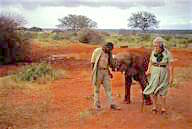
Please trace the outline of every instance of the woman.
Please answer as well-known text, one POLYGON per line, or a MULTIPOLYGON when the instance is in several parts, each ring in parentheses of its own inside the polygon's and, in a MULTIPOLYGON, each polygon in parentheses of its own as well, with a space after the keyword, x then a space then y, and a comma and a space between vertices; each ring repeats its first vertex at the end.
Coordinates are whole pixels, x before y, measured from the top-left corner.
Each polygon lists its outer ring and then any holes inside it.
POLYGON ((166 96, 168 91, 168 87, 173 81, 173 67, 172 65, 173 59, 170 52, 165 48, 164 43, 164 39, 160 38, 162 37, 158 37, 153 40, 154 49, 151 54, 150 61, 148 69, 146 73, 147 75, 151 74, 151 77, 149 83, 144 90, 144 92, 143 93, 147 95, 152 95, 153 97, 153 106, 152 111, 156 113, 158 112, 157 108, 157 104, 158 96, 160 96, 161 103, 161 107, 160 111, 161 113, 165 113, 166 111, 166 96))

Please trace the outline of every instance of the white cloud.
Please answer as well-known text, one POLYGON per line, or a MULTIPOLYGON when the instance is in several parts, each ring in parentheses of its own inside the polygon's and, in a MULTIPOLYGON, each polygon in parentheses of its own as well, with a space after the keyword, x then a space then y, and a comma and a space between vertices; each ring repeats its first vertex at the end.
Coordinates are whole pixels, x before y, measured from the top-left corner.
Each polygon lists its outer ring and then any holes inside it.
POLYGON ((169 29, 170 28, 191 28, 192 30, 191 24, 192 14, 191 9, 192 5, 190 0, 158 0, 160 1, 152 0, 94 0, 0 0, 0 11, 5 10, 12 11, 20 14, 24 16, 28 22, 28 26, 36 26, 48 28, 51 28, 58 24, 58 20, 57 19, 68 15, 69 14, 75 14, 84 15, 92 19, 98 23, 98 28, 113 28, 117 29, 122 28, 127 28, 128 19, 131 13, 139 11, 148 11, 154 13, 160 21, 160 29, 163 28, 169 29))
POLYGON ((164 1, 164 0, 159 1, 153 0, 0 0, 1 4, 5 6, 13 5, 18 4, 22 5, 23 7, 27 9, 32 9, 41 6, 55 7, 56 6, 73 7, 83 6, 94 7, 107 7, 105 6, 111 7, 115 7, 123 9, 129 8, 135 6, 141 5, 150 7, 154 7, 163 6, 165 2, 164 1))

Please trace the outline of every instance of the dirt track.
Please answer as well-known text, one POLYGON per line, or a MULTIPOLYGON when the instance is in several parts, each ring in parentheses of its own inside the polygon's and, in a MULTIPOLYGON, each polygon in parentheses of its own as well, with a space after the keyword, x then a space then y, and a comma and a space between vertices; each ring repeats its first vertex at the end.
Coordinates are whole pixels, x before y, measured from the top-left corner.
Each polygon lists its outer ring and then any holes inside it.
MULTIPOLYGON (((123 77, 121 73, 113 73, 114 77, 112 81, 112 85, 114 100, 121 106, 122 110, 120 111, 112 111, 106 103, 107 101, 102 87, 101 91, 102 111, 96 113, 92 108, 92 87, 90 83, 91 73, 89 60, 92 53, 95 47, 88 46, 84 45, 75 44, 70 46, 66 48, 44 49, 36 46, 33 50, 33 58, 38 59, 41 55, 41 57, 53 54, 69 54, 70 56, 74 56, 74 58, 68 59, 62 62, 59 62, 53 65, 54 67, 67 69, 68 73, 67 78, 55 81, 51 85, 51 89, 52 99, 48 106, 46 122, 47 125, 46 128, 51 129, 191 129, 192 127, 192 93, 191 95, 192 85, 191 87, 192 80, 187 82, 183 82, 182 85, 178 85, 177 88, 170 88, 167 100, 168 106, 168 115, 163 116, 159 114, 155 115, 151 113, 151 106, 145 106, 143 114, 140 110, 141 100, 141 91, 139 86, 136 82, 132 87, 132 103, 128 105, 122 103, 123 98, 124 94, 124 86, 123 77)), ((191 67, 192 61, 192 50, 187 50, 183 49, 179 50, 176 49, 172 50, 174 56, 177 60, 175 62, 175 67, 179 69, 180 68, 184 68, 191 67)), ((143 52, 145 49, 127 49, 130 51, 134 51, 143 52)), ((127 51, 124 49, 116 49, 114 53, 121 51, 127 51)), ((181 70, 176 72, 182 72, 181 70)))

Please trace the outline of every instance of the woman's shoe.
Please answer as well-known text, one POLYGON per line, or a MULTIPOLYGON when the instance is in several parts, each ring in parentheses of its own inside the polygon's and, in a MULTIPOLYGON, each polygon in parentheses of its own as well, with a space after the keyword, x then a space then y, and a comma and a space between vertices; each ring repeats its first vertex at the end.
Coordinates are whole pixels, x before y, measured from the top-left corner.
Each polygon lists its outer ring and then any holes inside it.
POLYGON ((163 115, 163 114, 167 114, 167 113, 166 109, 161 109, 160 113, 163 115))
POLYGON ((157 108, 152 108, 152 112, 155 114, 157 114, 158 111, 157 108))
POLYGON ((116 104, 111 104, 110 108, 113 110, 121 110, 120 106, 114 105, 116 104))

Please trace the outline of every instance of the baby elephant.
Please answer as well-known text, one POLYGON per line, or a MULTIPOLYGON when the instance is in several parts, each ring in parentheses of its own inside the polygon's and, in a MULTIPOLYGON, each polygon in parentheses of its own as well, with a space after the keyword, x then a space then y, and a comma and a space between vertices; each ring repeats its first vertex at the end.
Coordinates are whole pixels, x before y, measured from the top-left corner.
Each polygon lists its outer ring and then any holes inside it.
MULTIPOLYGON (((139 82, 142 90, 143 91, 145 87, 148 83, 147 77, 145 73, 145 70, 146 72, 148 67, 149 61, 149 59, 150 55, 145 53, 146 54, 141 53, 131 52, 121 52, 123 53, 119 53, 114 56, 114 61, 115 65, 113 67, 113 71, 122 71, 120 72, 124 73, 125 81, 125 96, 124 100, 127 104, 131 103, 130 98, 130 90, 132 82, 132 78, 133 79, 139 82)), ((142 102, 146 105, 151 105, 152 103, 152 102, 149 96, 144 96, 142 91, 142 97, 143 95, 142 102)))

